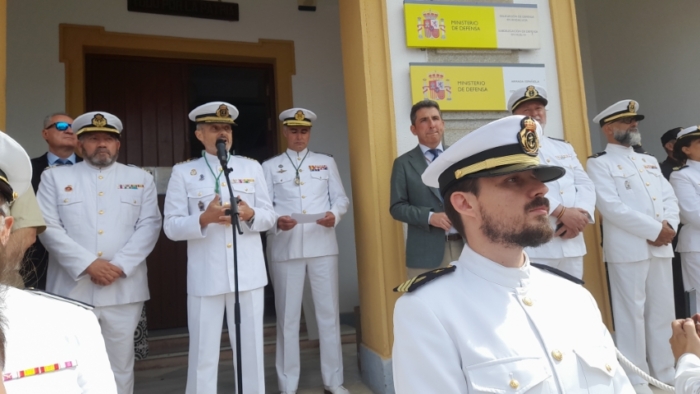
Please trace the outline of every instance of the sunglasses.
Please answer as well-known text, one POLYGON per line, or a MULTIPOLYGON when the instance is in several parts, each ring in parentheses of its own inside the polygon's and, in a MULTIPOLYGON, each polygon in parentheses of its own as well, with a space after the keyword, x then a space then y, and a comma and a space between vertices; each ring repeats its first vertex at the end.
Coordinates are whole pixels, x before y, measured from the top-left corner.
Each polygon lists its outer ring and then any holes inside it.
POLYGON ((46 129, 55 128, 59 131, 62 132, 66 131, 67 129, 72 127, 72 124, 65 122, 55 122, 47 127, 46 129))

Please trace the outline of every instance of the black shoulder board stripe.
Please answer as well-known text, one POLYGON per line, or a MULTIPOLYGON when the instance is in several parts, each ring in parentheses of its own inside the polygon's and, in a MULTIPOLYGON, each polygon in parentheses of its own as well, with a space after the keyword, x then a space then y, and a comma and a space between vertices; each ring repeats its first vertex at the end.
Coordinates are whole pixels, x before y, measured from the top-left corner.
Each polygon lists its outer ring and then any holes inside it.
POLYGON ((333 157, 333 155, 328 153, 320 152, 315 152, 314 150, 314 153, 325 155, 331 157, 333 157))
POLYGON ((550 139, 562 142, 569 143, 569 142, 563 139, 552 137, 547 137, 550 139))
POLYGON ((679 171, 683 169, 688 167, 688 165, 684 165, 679 167, 675 167, 674 166, 673 171, 679 171))
POLYGON ((547 265, 535 263, 530 262, 530 265, 540 269, 548 271, 563 278, 573 282, 580 285, 584 285, 584 281, 578 278, 556 268, 547 265))
POLYGON ((44 291, 39 289, 31 288, 24 289, 35 294, 60 301, 66 302, 83 308, 87 310, 91 310, 94 309, 94 306, 83 302, 66 297, 44 291))
POLYGON ((601 151, 603 152, 599 152, 591 156, 588 157, 590 158, 596 158, 606 154, 607 152, 605 151, 601 151))
POLYGON ((436 270, 429 271, 419 275, 403 283, 397 287, 393 289, 394 292, 398 292, 403 293, 408 292, 412 292, 423 285, 439 277, 453 272, 456 270, 456 266, 452 265, 447 266, 449 267, 434 269, 436 270))

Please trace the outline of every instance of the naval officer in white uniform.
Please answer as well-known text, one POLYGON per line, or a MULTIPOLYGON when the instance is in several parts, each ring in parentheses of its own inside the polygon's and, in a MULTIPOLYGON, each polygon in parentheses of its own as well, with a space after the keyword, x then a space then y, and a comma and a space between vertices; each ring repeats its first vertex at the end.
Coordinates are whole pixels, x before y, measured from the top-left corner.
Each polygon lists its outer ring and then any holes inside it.
POLYGON ((446 268, 439 268, 412 279, 396 289, 407 292, 399 298, 394 313, 393 375, 396 392, 404 394, 419 393, 634 393, 629 381, 617 361, 613 342, 602 320, 595 300, 577 279, 546 265, 534 267, 522 248, 547 243, 554 234, 548 218, 550 210, 545 183, 564 175, 565 168, 540 164, 538 157, 538 125, 531 117, 509 116, 475 130, 454 144, 429 165, 421 177, 428 187, 439 187, 450 220, 467 241, 459 260, 446 268), (572 281, 562 278, 557 274, 567 275, 572 281))
MULTIPOLYGON (((2 329, 6 343, 4 355, 3 378, 7 393, 73 393, 116 394, 116 386, 98 321, 87 305, 38 292, 0 285, 3 320, 2 329)), ((7 255, 6 243, 14 219, 8 215, 8 206, 20 195, 30 188, 32 169, 29 157, 21 146, 6 134, 0 132, 0 263, 3 269, 22 259, 23 254, 7 255)))
POLYGON ((301 108, 292 108, 281 113, 279 117, 283 124, 283 133, 287 141, 288 149, 283 153, 263 163, 267 187, 277 215, 276 225, 268 232, 267 246, 272 280, 275 291, 275 302, 277 317, 277 344, 276 365, 280 392, 289 394, 297 391, 300 371, 299 338, 300 318, 304 283, 307 273, 312 292, 320 338, 322 379, 326 390, 333 394, 343 394, 348 392, 343 386, 343 370, 340 334, 338 291, 338 248, 335 229, 349 205, 335 161, 331 156, 310 151, 308 147, 312 125, 316 118, 314 112, 301 108), (303 214, 326 214, 323 218, 311 223, 301 224, 291 217, 292 213, 303 214))
POLYGON ((226 214, 230 199, 227 182, 231 183, 235 197, 241 198, 238 206, 242 235, 237 234, 238 269, 241 313, 242 383, 244 393, 264 394, 263 335, 264 286, 268 283, 260 233, 269 230, 275 223, 276 216, 269 198, 262 168, 256 160, 229 155, 227 164, 233 170, 227 180, 217 157, 216 140, 223 139, 229 152, 233 142, 232 126, 239 113, 233 105, 223 102, 212 102, 199 106, 190 112, 189 119, 197 123, 195 135, 205 147, 202 157, 174 166, 167 190, 164 208, 164 230, 169 239, 188 242, 187 288, 188 298, 188 323, 190 338, 186 393, 208 394, 217 392, 217 378, 223 317, 226 310, 231 345, 235 349, 233 242, 230 216, 226 214))
MULTIPOLYGON (((679 211, 678 202, 670 184, 663 176, 658 162, 652 155, 636 153, 632 147, 641 141, 637 124, 645 117, 638 113, 639 105, 635 100, 622 100, 605 109, 592 120, 600 125, 608 142, 605 151, 588 158, 587 171, 596 188, 597 200, 596 205, 602 215, 604 236, 603 248, 608 270, 617 347, 631 362, 664 383, 672 384, 674 377, 674 361, 668 342, 671 332, 668 322, 675 318, 671 259, 674 255, 671 243, 679 223, 679 211)), ((635 374, 628 373, 638 393, 652 393, 645 381, 635 374)))
MULTIPOLYGON (((526 252, 533 262, 545 264, 559 269, 582 280, 583 274, 583 256, 587 253, 583 233, 584 228, 593 221, 595 206, 595 190, 592 182, 583 168, 572 146, 563 140, 541 135, 538 157, 543 164, 554 165, 565 168, 566 172, 564 176, 547 184, 549 190, 546 196, 550 203, 550 223, 555 232, 551 241, 535 248, 527 248, 526 252)), ((542 86, 530 85, 513 91, 508 102, 508 107, 513 114, 530 116, 539 122, 544 132, 547 121, 547 92, 542 86)))
POLYGON ((677 135, 677 139, 674 145, 674 158, 685 165, 674 167, 669 179, 679 202, 680 216, 683 226, 680 230, 676 251, 680 253, 684 287, 686 291, 696 289, 696 306, 700 304, 700 127, 692 126, 681 130, 677 135))
POLYGON ((74 120, 73 127, 85 160, 72 166, 51 167, 43 172, 38 195, 38 201, 48 228, 39 238, 50 254, 47 278, 47 291, 90 304, 100 323, 119 392, 125 394, 133 392, 134 334, 145 301, 149 299, 146 259, 153 249, 158 238, 162 224, 153 176, 140 168, 117 163, 122 123, 116 116, 102 111, 85 113, 74 120))

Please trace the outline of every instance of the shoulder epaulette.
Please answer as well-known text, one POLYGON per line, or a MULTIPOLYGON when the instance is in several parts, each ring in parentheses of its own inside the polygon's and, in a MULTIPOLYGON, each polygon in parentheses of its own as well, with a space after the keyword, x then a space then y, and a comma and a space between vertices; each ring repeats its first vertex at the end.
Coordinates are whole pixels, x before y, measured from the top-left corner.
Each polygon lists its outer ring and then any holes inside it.
POLYGON ((684 166, 677 167, 673 167, 673 171, 679 171, 683 169, 688 167, 688 165, 682 165, 684 166))
POLYGON ((563 278, 580 285, 584 285, 584 281, 576 277, 558 269, 547 265, 535 263, 530 262, 530 265, 539 269, 547 271, 563 278))
POLYGON ((240 155, 234 155, 237 157, 241 158, 246 159, 257 162, 257 160, 253 158, 248 157, 240 155))
POLYGON ((547 137, 547 138, 557 141, 563 142, 569 144, 570 144, 569 142, 563 139, 552 137, 547 137))
POLYGON ((269 158, 263 161, 263 163, 279 157, 283 155, 284 153, 285 152, 281 153, 275 156, 269 158))
POLYGON ((426 272, 415 277, 403 283, 397 287, 393 289, 394 292, 398 292, 403 293, 408 292, 412 292, 423 285, 439 277, 453 272, 456 270, 456 266, 450 265, 444 268, 440 268, 426 272))
POLYGON ((328 153, 320 152, 315 152, 314 150, 314 153, 325 155, 331 157, 333 157, 333 155, 328 153))
POLYGON ((128 164, 126 165, 133 168, 137 168, 143 170, 145 172, 150 173, 148 174, 153 175, 151 171, 143 167, 138 166, 133 164, 128 164))
POLYGON ((94 309, 94 306, 83 302, 62 296, 47 292, 42 290, 31 288, 27 288, 26 291, 38 295, 48 298, 68 303, 73 305, 78 306, 87 310, 91 310, 94 309))
POLYGON ((597 158, 606 154, 608 152, 604 151, 601 151, 603 152, 599 152, 593 155, 588 157, 589 158, 597 158))
POLYGON ((175 165, 178 165, 186 163, 199 159, 200 158, 190 158, 190 159, 176 163, 175 165))

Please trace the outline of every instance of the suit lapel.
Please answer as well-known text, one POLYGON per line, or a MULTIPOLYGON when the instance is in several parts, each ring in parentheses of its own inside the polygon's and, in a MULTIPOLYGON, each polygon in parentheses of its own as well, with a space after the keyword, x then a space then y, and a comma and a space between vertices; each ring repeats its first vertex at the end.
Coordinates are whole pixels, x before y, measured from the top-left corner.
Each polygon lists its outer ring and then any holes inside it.
MULTIPOLYGON (((408 153, 411 159, 410 162, 411 165, 414 169, 418 173, 419 179, 423 173, 427 168, 428 164, 426 159, 419 145, 408 153)), ((428 188, 434 193, 435 197, 442 201, 438 189, 430 187, 428 188)))

